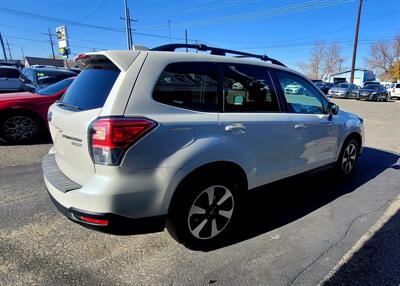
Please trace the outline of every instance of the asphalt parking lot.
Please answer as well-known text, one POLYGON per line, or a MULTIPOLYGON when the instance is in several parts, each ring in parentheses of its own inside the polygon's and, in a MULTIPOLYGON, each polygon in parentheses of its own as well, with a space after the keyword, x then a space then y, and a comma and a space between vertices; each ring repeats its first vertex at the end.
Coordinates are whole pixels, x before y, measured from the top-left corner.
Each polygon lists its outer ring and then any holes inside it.
POLYGON ((179 245, 165 232, 125 236, 114 236, 89 230, 71 222, 62 216, 51 203, 44 186, 41 171, 41 159, 50 147, 49 143, 30 146, 0 146, 0 285, 231 285, 316 285, 320 283, 330 285, 400 285, 400 279, 400 159, 400 102, 375 103, 350 100, 335 100, 342 109, 356 112, 364 118, 366 133, 366 147, 353 178, 346 181, 338 181, 329 171, 287 180, 270 185, 250 195, 246 202, 239 233, 221 248, 207 252, 193 252, 179 245))

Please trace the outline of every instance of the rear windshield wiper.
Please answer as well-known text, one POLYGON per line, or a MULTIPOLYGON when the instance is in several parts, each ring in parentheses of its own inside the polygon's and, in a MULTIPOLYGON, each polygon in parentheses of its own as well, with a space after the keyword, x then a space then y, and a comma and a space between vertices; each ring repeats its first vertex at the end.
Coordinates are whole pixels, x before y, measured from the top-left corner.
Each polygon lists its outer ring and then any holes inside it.
POLYGON ((62 106, 76 110, 81 110, 81 108, 77 106, 73 105, 69 103, 58 101, 57 100, 57 105, 62 106))

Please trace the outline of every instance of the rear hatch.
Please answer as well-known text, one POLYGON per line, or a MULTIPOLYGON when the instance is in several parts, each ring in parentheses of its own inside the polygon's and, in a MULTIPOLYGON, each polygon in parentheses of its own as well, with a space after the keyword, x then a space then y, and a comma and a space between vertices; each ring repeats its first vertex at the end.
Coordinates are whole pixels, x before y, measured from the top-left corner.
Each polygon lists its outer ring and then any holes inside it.
POLYGON ((114 86, 118 86, 117 81, 121 80, 122 71, 111 61, 105 55, 82 55, 81 60, 86 67, 73 82, 59 102, 52 105, 49 111, 49 124, 52 137, 54 143, 55 157, 58 166, 65 175, 75 182, 82 185, 86 183, 95 173, 95 167, 89 152, 88 139, 88 129, 92 121, 98 117, 108 97, 114 86))

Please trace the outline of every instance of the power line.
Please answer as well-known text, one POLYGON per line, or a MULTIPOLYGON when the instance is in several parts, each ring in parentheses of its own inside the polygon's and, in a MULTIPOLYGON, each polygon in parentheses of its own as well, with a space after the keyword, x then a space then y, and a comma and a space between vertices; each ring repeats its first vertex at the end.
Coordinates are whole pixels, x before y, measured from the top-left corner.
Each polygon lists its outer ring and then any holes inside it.
MULTIPOLYGON (((297 3, 283 6, 256 11, 237 14, 227 16, 204 19, 184 22, 179 22, 174 25, 176 26, 204 26, 238 22, 251 21, 259 19, 288 14, 295 13, 322 8, 344 4, 349 2, 353 2, 355 0, 312 0, 310 1, 301 3, 297 3)), ((138 26, 138 28, 151 30, 152 29, 156 29, 165 28, 165 24, 159 24, 157 25, 150 25, 138 26)))
MULTIPOLYGON (((0 7, 0 13, 10 14, 22 17, 27 17, 35 19, 40 21, 55 22, 59 23, 62 22, 74 26, 79 26, 88 28, 104 30, 112 32, 125 33, 125 31, 120 29, 101 26, 93 25, 86 24, 59 18, 50 17, 37 14, 29 13, 22 11, 0 7)), ((149 33, 139 32, 135 32, 136 35, 147 37, 159 38, 168 39, 169 37, 161 35, 149 33)), ((184 40, 184 38, 178 37, 171 37, 172 39, 177 40, 184 40)), ((193 42, 197 41, 200 42, 205 42, 198 39, 187 39, 193 42)), ((4 24, 0 24, 1 26, 7 26, 4 24)), ((95 42, 94 40, 89 42, 95 42)), ((109 44, 108 42, 103 44, 109 44)), ((68 37, 71 39, 73 37, 68 37)), ((83 40, 82 38, 78 40, 83 40)), ((79 38, 74 38, 77 39, 79 38)), ((85 40, 88 41, 90 40, 85 40)))

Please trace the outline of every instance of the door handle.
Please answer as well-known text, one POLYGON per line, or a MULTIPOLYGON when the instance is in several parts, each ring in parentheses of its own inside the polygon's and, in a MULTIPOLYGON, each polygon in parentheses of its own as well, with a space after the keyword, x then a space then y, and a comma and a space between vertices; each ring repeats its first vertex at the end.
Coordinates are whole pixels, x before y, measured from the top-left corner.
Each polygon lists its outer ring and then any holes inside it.
POLYGON ((303 130, 307 128, 308 127, 304 124, 297 124, 293 127, 298 130, 303 130))
POLYGON ((224 127, 225 132, 230 132, 234 134, 244 134, 247 130, 246 126, 240 123, 233 123, 235 124, 228 125, 224 127))

